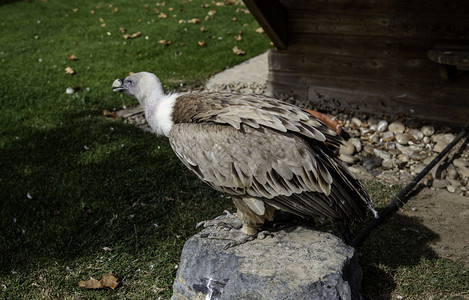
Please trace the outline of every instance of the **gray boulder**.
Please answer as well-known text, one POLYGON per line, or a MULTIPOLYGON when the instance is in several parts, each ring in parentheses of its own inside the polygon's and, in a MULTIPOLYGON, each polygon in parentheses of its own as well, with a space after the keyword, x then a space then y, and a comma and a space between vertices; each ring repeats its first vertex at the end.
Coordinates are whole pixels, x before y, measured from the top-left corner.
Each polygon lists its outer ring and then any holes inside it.
POLYGON ((356 254, 353 248, 345 244, 337 237, 331 234, 302 227, 292 227, 276 232, 262 240, 256 240, 224 250, 227 240, 203 237, 217 230, 213 227, 208 227, 188 240, 185 244, 175 281, 173 285, 173 300, 190 299, 349 299, 361 299, 359 292, 362 274, 356 254))

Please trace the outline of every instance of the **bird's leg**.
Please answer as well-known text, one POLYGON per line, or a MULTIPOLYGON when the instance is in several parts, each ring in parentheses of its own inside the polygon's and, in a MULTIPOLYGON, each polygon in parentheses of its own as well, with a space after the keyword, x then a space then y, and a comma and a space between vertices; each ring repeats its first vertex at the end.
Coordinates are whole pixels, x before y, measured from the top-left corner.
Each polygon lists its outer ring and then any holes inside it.
POLYGON ((224 247, 225 250, 232 247, 246 243, 255 239, 263 239, 267 236, 271 236, 270 232, 264 231, 258 232, 257 227, 253 226, 242 220, 243 216, 242 212, 239 209, 235 215, 225 211, 226 215, 220 216, 212 220, 198 222, 197 227, 202 225, 205 227, 212 227, 216 228, 209 233, 205 233, 201 235, 202 238, 219 239, 229 241, 224 247))
POLYGON ((241 232, 247 235, 252 236, 256 234, 257 234, 257 228, 249 225, 250 224, 244 223, 243 224, 241 230, 241 232))

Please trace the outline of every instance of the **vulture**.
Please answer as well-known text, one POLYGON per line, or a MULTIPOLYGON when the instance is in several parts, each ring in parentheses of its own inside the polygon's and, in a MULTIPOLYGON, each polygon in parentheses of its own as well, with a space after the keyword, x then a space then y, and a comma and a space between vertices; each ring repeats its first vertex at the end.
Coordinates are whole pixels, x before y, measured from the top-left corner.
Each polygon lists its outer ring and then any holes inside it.
POLYGON ((126 93, 136 98, 143 107, 148 124, 156 134, 167 136, 173 150, 182 163, 207 184, 216 190, 230 195, 237 209, 236 217, 243 221, 241 230, 244 236, 255 236, 260 226, 266 221, 272 221, 276 208, 307 219, 324 217, 347 224, 364 220, 368 209, 376 215, 369 196, 363 186, 334 154, 332 150, 342 144, 342 137, 310 113, 298 107, 267 96, 212 92, 202 92, 190 94, 165 94, 160 81, 153 73, 139 72, 122 79, 116 79, 112 85, 113 91, 126 93))

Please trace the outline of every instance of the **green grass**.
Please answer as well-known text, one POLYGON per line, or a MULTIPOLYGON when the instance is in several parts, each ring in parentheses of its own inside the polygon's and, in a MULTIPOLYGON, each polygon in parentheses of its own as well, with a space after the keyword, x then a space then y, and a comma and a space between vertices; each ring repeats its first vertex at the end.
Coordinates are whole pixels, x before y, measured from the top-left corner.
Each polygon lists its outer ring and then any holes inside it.
POLYGON ((129 72, 145 70, 158 73, 168 91, 187 85, 199 85, 212 74, 265 51, 270 46, 267 36, 254 32, 259 26, 250 15, 236 11, 241 5, 220 6, 204 1, 165 1, 166 6, 156 6, 154 1, 115 1, 111 2, 81 1, 74 5, 67 2, 50 0, 46 2, 34 1, 19 1, 0 5, 0 59, 2 66, 0 70, 0 171, 0 298, 104 298, 116 296, 130 298, 169 297, 181 249, 185 240, 196 232, 195 225, 198 221, 220 214, 225 208, 232 208, 231 203, 197 181, 174 156, 167 141, 122 122, 104 119, 101 111, 136 104, 132 98, 111 92, 113 79, 126 76, 129 72), (125 283, 116 291, 87 291, 77 287, 78 281, 100 276, 111 271, 125 283), (141 36, 134 39, 124 39, 120 30, 123 26, 131 34, 141 31, 141 36), (234 55, 232 49, 235 45, 247 52, 244 57, 234 55), (67 87, 81 87, 81 91, 72 95, 65 94, 67 87), (67 66, 76 71, 74 76, 64 73, 67 66), (169 16, 165 19, 159 18, 155 8, 169 16), (172 41, 170 46, 158 44, 162 39, 172 41), (210 10, 217 10, 208 20, 203 20, 210 10), (185 22, 194 18, 200 19, 201 23, 193 24, 185 22), (243 31, 241 42, 232 38, 243 31), (75 62, 66 58, 73 54, 79 58, 75 62), (198 46, 197 41, 205 41, 205 47, 198 46), (202 26, 207 28, 206 32, 199 31, 202 26), (207 2, 210 8, 200 7, 207 2))
MULTIPOLYGON (((197 181, 174 156, 167 141, 122 122, 103 118, 102 111, 137 104, 132 98, 111 92, 112 81, 133 72, 145 70, 157 73, 162 80, 167 91, 186 86, 199 85, 212 74, 265 51, 270 46, 267 37, 254 31, 259 26, 250 15, 237 10, 241 5, 219 6, 210 1, 165 1, 165 7, 150 1, 127 1, 99 2, 87 0, 75 5, 56 0, 4 1, 0 6, 0 63, 0 275, 0 299, 51 299, 169 298, 183 242, 196 232, 195 223, 213 217, 232 207, 232 202, 197 181), (99 277, 112 271, 122 282, 122 286, 113 291, 90 291, 78 288, 78 281, 99 277), (129 34, 141 31, 141 36, 134 39, 124 39, 119 28, 126 28, 129 34), (234 45, 247 52, 245 57, 236 56, 231 52, 234 45), (64 93, 68 87, 82 87, 79 92, 71 95, 64 93), (213 8, 217 12, 205 22, 205 17, 213 8), (66 66, 76 71, 74 76, 65 73, 66 66), (172 41, 169 46, 159 45, 158 40, 172 41), (239 42, 233 39, 241 30, 243 39, 239 42), (202 23, 192 24, 185 21, 198 18, 202 23), (79 58, 75 62, 66 58, 73 54, 79 58), (169 16, 164 19, 158 17, 161 11, 169 16), (202 41, 206 42, 204 47, 197 45, 202 41)), ((397 215, 374 232, 359 250, 360 260, 364 270, 363 294, 376 299, 397 295, 417 299, 433 295, 442 298, 467 294, 468 271, 454 262, 437 258, 426 245, 437 237, 414 220, 397 215), (401 232, 402 223, 409 227, 416 226, 424 234, 416 237, 413 231, 401 232)), ((382 208, 397 190, 370 181, 367 185, 378 205, 382 208)))

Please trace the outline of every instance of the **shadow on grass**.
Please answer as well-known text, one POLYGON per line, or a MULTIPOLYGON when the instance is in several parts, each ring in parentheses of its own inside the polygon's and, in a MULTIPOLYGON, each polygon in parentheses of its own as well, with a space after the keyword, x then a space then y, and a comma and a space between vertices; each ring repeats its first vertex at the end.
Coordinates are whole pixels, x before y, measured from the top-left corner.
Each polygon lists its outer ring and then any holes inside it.
MULTIPOLYGON (((218 215, 225 209, 232 207, 231 200, 220 200, 220 195, 199 182, 175 157, 166 139, 125 124, 102 119, 99 112, 68 113, 61 117, 62 125, 51 129, 20 128, 19 132, 11 133, 12 139, 3 144, 1 163, 2 177, 0 224, 3 232, 0 238, 0 275, 8 276, 11 272, 30 273, 55 264, 64 265, 80 268, 79 264, 90 264, 103 254, 102 247, 107 247, 132 261, 147 256, 155 257, 165 265, 167 286, 173 280, 175 271, 171 266, 178 263, 182 244, 196 231, 194 227, 198 221, 218 215)), ((394 214, 372 232, 358 252, 364 276, 362 293, 368 299, 389 299, 396 286, 395 279, 391 276, 398 268, 417 265, 422 258, 435 258, 436 254, 427 246, 438 237, 417 219, 394 214)), ((126 278, 133 276, 128 269, 129 261, 122 261, 112 267, 114 273, 126 278)))
POLYGON ((0 238, 0 275, 8 275, 13 271, 24 274, 55 263, 72 265, 82 257, 94 257, 103 252, 102 247, 108 247, 122 253, 129 253, 137 257, 146 251, 162 249, 170 253, 170 260, 178 261, 180 248, 187 237, 194 233, 196 221, 222 212, 223 201, 219 201, 220 195, 203 186, 179 161, 173 154, 167 140, 125 124, 102 119, 97 111, 76 114, 72 113, 63 116, 61 127, 46 129, 22 128, 11 134, 12 138, 3 144, 0 162, 2 172, 0 198, 0 223, 2 230, 0 238))
MULTIPOLYGON (((405 216, 396 211, 388 216, 381 225, 374 229, 364 242, 357 250, 363 272, 362 295, 367 299, 391 299, 397 284, 393 275, 398 269, 402 268, 411 267, 419 265, 422 259, 433 259, 437 258, 437 254, 431 249, 430 244, 438 239, 439 235, 423 225, 418 218, 405 216)), ((415 192, 405 198, 409 199, 415 192)))
POLYGON ((13 3, 16 2, 20 1, 18 0, 3 0, 1 1, 0 2, 0 6, 13 3))

